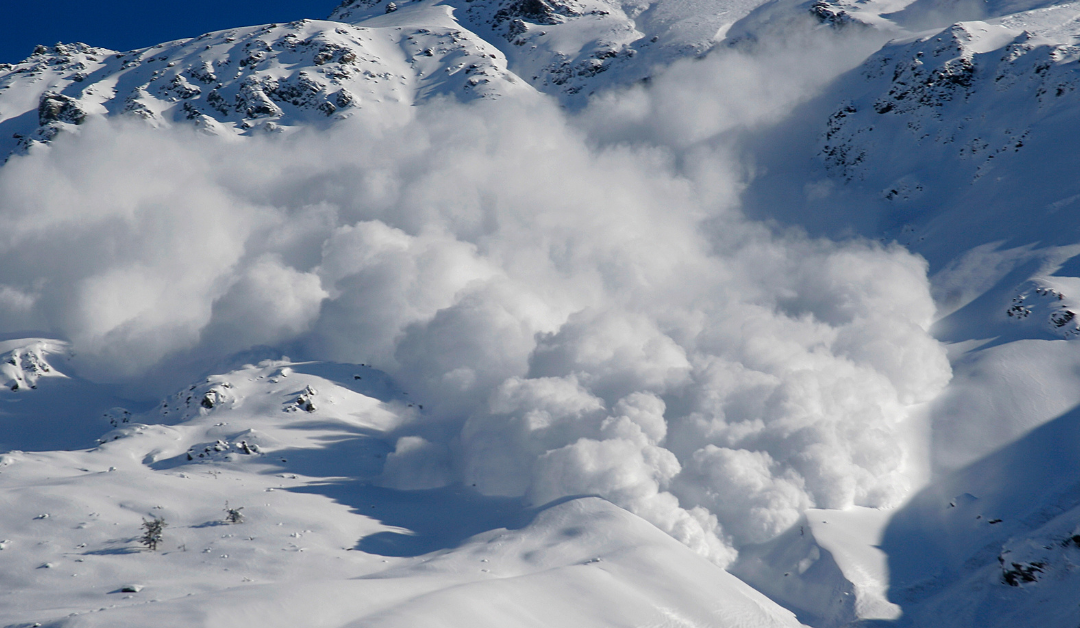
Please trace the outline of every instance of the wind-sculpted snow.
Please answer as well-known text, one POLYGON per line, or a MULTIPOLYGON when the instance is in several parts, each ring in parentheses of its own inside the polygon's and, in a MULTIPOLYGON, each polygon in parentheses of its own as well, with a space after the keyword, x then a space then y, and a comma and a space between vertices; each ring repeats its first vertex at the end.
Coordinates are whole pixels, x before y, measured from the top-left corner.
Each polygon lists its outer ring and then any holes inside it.
MULTIPOLYGON (((698 152, 685 167, 662 146, 594 145, 552 105, 526 98, 465 105, 436 101, 397 119, 358 116, 335 123, 333 133, 306 132, 228 142, 182 129, 148 129, 140 121, 89 120, 78 134, 60 135, 50 147, 12 158, 0 173, 6 229, 0 241, 0 284, 17 298, 4 301, 4 331, 43 324, 72 339, 80 372, 130 385, 178 387, 209 363, 257 345, 278 346, 308 358, 375 365, 390 374, 424 411, 398 431, 382 483, 399 488, 426 488, 462 482, 488 495, 521 496, 538 505, 568 495, 597 494, 639 515, 722 565, 734 557, 733 547, 779 535, 808 507, 888 506, 901 500, 918 474, 920 446, 904 424, 911 406, 933 398, 951 377, 944 351, 926 330, 934 312, 923 261, 902 249, 856 241, 840 244, 774 231, 742 218, 735 205, 736 175, 721 152, 698 152)), ((183 417, 209 403, 234 403, 235 393, 222 385, 181 400, 183 417)), ((207 453, 208 440, 190 451, 207 453)))

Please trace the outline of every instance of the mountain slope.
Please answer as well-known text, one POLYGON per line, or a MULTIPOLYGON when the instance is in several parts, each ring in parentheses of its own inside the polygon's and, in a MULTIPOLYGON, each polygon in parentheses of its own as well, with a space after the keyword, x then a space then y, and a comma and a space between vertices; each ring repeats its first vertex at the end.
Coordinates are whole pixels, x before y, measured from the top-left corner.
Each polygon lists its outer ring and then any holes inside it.
POLYGON ((90 446, 101 433, 131 414, 123 406, 143 408, 146 403, 134 403, 123 397, 115 387, 91 382, 74 375, 71 364, 73 350, 69 343, 52 339, 27 338, 0 341, 0 426, 0 451, 68 449, 90 446))
POLYGON ((889 597, 904 608, 903 625, 919 626, 934 623, 962 626, 1072 626, 1080 620, 1075 593, 1080 582, 1080 480, 1075 464, 1080 452, 1080 414, 1075 409, 1028 433, 1022 438, 964 468, 943 477, 921 493, 891 519, 881 545, 888 554, 893 587, 889 597))
POLYGON ((440 95, 453 95, 460 99, 488 98, 530 89, 506 70, 505 60, 498 50, 457 25, 446 10, 437 7, 414 13, 405 24, 393 19, 375 20, 380 25, 362 26, 312 20, 227 30, 123 54, 79 44, 39 47, 27 61, 0 69, 0 98, 5 104, 0 113, 0 152, 7 153, 52 139, 60 130, 71 130, 102 116, 126 116, 158 126, 186 123, 213 134, 244 134, 281 131, 300 125, 320 127, 361 110, 376 116, 402 116, 394 109, 440 95))
MULTIPOLYGON (((114 379, 260 343, 358 361, 373 352, 428 408, 371 366, 274 359, 209 376, 152 406, 77 377, 68 343, 34 338, 0 342, 0 531, 0 619, 12 625, 554 625, 844 626, 863 622, 908 625, 1073 625, 1079 528, 1074 427, 1080 396, 1080 286, 1077 170, 1080 3, 968 3, 541 0, 348 0, 327 20, 238 28, 125 53, 76 44, 40 48, 25 62, 0 68, 0 151, 30 171, 61 146, 61 133, 103 138, 116 118, 144 128, 192 127, 254 150, 312 147, 253 161, 271 174, 246 175, 225 152, 190 181, 227 191, 170 212, 160 197, 117 211, 105 193, 100 230, 80 230, 78 195, 41 227, 34 203, 0 207, 22 229, 0 250, 12 260, 69 247, 89 271, 69 280, 88 304, 83 339, 128 341, 101 365, 143 340, 177 332, 146 312, 201 298, 184 323, 189 340, 168 344, 114 379), (111 272, 161 262, 133 244, 163 257, 205 258, 206 273, 158 304, 137 297, 176 274, 111 272), (747 85, 786 85, 820 62, 821 83, 841 66, 857 69, 793 95, 747 85), (785 54, 811 35, 842 59, 801 59, 793 71, 785 54), (158 515, 170 523, 160 553, 140 548, 140 523, 158 515), (798 106, 773 129, 753 114, 787 98, 798 106), (80 237, 103 244, 101 269, 79 258, 80 237), (918 481, 929 485, 897 513, 849 505, 894 505, 918 481), (685 545, 733 563, 738 580, 685 545), (311 163, 334 170, 350 151, 366 155, 330 176, 311 163), (291 145, 243 138, 264 133, 290 135, 291 145), (212 220, 251 200, 244 220, 212 220), (245 522, 225 524, 223 514, 242 505, 245 522), (710 104, 723 98, 751 112, 743 115, 710 104), (860 50, 895 36, 866 59, 860 50)), ((0 304, 24 321, 40 310, 64 324, 46 274, 5 275, 0 304)))
POLYGON ((744 626, 798 626, 791 614, 640 518, 596 498, 569 499, 530 510, 518 500, 484 498, 461 486, 420 492, 380 488, 369 483, 394 456, 393 429, 414 419, 418 409, 369 367, 265 361, 186 387, 146 414, 127 416, 91 450, 34 453, 12 452, 0 456, 0 584, 0 621, 5 625, 96 626, 134 625, 223 626, 254 622, 264 626, 410 626, 424 624, 484 626, 573 624, 605 626, 644 622, 744 626), (139 545, 140 522, 155 516, 168 522, 161 545, 153 552, 139 545), (228 524, 223 509, 241 509, 241 522, 228 524))
POLYGON ((347 0, 331 14, 330 19, 362 24, 391 8, 404 16, 438 7, 451 10, 458 21, 502 50, 509 61, 510 69, 542 92, 557 96, 564 104, 576 107, 584 105, 587 97, 605 88, 626 85, 649 78, 658 66, 667 65, 678 59, 703 55, 722 40, 728 27, 762 4, 761 0, 668 0, 661 2, 625 2, 621 0, 499 0, 487 2, 473 2, 466 0, 419 0, 411 2, 392 2, 388 0, 347 0))
POLYGON ((343 3, 326 21, 310 20, 220 31, 130 52, 118 52, 80 44, 41 46, 24 62, 0 66, 0 155, 24 150, 101 116, 128 115, 156 126, 186 123, 213 134, 248 134, 310 125, 320 127, 361 110, 388 111, 374 114, 396 116, 394 108, 446 94, 464 101, 529 91, 528 84, 578 107, 597 90, 647 79, 657 66, 708 52, 723 36, 725 29, 759 4, 756 0, 670 1, 651 5, 594 0, 563 3, 509 1, 476 3, 427 0, 404 3, 352 1, 343 3))
POLYGON ((896 240, 929 260, 938 315, 934 335, 950 344, 956 378, 930 412, 935 431, 935 464, 950 469, 971 462, 1079 403, 1069 373, 1078 349, 1055 341, 1076 339, 1078 227, 1073 219, 1080 197, 1074 173, 1078 165, 1076 86, 1080 77, 1076 4, 1059 4, 980 22, 964 22, 888 44, 806 106, 790 124, 781 126, 759 153, 766 155, 765 174, 750 185, 746 198, 752 212, 768 212, 822 234, 856 233, 885 241, 896 240))

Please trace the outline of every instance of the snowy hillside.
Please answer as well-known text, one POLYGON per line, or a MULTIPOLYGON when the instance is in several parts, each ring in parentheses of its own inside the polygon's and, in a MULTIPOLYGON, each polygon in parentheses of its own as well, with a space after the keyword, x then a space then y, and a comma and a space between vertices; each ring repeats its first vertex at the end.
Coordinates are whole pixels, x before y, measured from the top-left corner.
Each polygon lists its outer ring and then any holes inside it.
MULTIPOLYGON (((938 312, 934 336, 949 342, 954 377, 948 389, 928 407, 931 460, 941 476, 891 520, 880 546, 889 556, 890 601, 903 609, 902 625, 991 625, 1072 626, 1077 620, 1073 597, 1076 556, 1070 540, 1078 524, 1074 440, 1076 396, 1076 233, 1076 148, 1077 8, 1074 4, 1007 6, 992 3, 981 7, 956 7, 968 21, 891 41, 802 110, 824 123, 803 133, 785 126, 767 141, 798 147, 787 154, 769 157, 771 172, 752 184, 748 200, 757 207, 787 207, 779 213, 817 233, 857 232, 884 240, 895 239, 929 259, 938 312)), ((773 599, 792 599, 788 606, 811 618, 813 598, 780 590, 773 599)), ((808 555, 797 544, 775 540, 787 555, 769 547, 780 562, 808 555)), ((888 16, 894 26, 928 8, 926 2, 888 16)))
POLYGON ((678 58, 702 55, 723 39, 728 28, 763 2, 759 0, 672 0, 657 3, 602 0, 501 0, 489 2, 422 0, 411 2, 390 2, 386 0, 351 0, 343 3, 329 18, 354 23, 365 23, 372 17, 386 12, 390 3, 405 16, 437 6, 453 10, 456 19, 504 51, 514 72, 541 91, 558 96, 566 103, 583 104, 584 98, 605 87, 627 84, 649 78, 656 65, 671 63, 678 58))
POLYGON ((26 338, 0 342, 0 377, 5 381, 0 393, 0 448, 4 451, 15 449, 41 450, 82 448, 92 443, 128 410, 120 407, 127 402, 114 387, 88 381, 73 375, 71 364, 73 350, 68 342, 42 338, 26 338))
POLYGON ((154 126, 188 123, 212 134, 281 131, 300 125, 322 126, 360 110, 390 108, 377 116, 400 116, 391 109, 445 94, 465 101, 527 91, 526 83, 577 104, 600 88, 647 79, 656 65, 707 52, 722 38, 725 29, 756 6, 758 2, 672 2, 649 7, 608 2, 563 4, 539 2, 446 3, 434 0, 398 3, 344 2, 326 21, 311 20, 228 30, 133 51, 118 52, 80 44, 38 47, 25 62, 0 67, 0 93, 4 92, 5 109, 0 110, 0 152, 6 154, 42 142, 98 116, 126 115, 141 118, 154 126))
POLYGON ((893 592, 889 596, 907 609, 906 624, 917 626, 939 621, 951 625, 1011 626, 1068 626, 1080 621, 1080 607, 1074 603, 1080 560, 1080 498, 1077 468, 1078 414, 1073 410, 1037 428, 1016 441, 964 469, 945 476, 918 495, 890 521, 881 546, 891 557, 893 592))
POLYGON ((160 624, 183 625, 338 626, 342 625, 409 626, 436 621, 450 625, 495 626, 570 622, 583 626, 676 621, 738 626, 797 626, 793 617, 741 582, 637 517, 595 498, 568 499, 534 510, 515 500, 486 500, 464 487, 407 493, 367 484, 402 451, 386 444, 395 427, 414 419, 418 409, 369 368, 268 361, 215 377, 176 393, 148 414, 125 416, 89 450, 39 453, 10 452, 0 457, 3 584, 1 620, 7 625, 101 626, 160 624), (140 544, 141 523, 152 516, 168 523, 156 553, 140 544), (241 511, 237 522, 227 522, 227 508, 241 511))
POLYGON ((815 626, 1075 626, 1080 539, 1080 266, 1080 183, 1080 3, 907 0, 346 0, 327 19, 229 29, 127 52, 78 43, 40 46, 25 61, 0 70, 0 498, 0 626, 815 626))
POLYGON ((497 49, 458 26, 445 9, 433 7, 404 22, 383 18, 363 27, 333 22, 306 20, 289 24, 234 29, 121 54, 80 44, 39 47, 29 59, 6 69, 0 77, 0 93, 6 92, 4 115, 0 115, 1 152, 11 152, 11 138, 23 150, 33 143, 51 140, 57 133, 88 122, 96 116, 128 115, 143 119, 154 126, 186 122, 212 134, 284 131, 299 124, 323 125, 359 110, 391 108, 378 116, 402 115, 391 110, 437 94, 453 94, 465 100, 528 89, 506 71, 505 60, 497 49))

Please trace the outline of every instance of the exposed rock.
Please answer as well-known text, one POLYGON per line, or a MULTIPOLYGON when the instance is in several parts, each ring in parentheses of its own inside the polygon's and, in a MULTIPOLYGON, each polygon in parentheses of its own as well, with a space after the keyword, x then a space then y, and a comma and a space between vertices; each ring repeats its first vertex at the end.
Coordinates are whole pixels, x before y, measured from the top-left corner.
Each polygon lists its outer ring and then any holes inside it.
POLYGON ((83 124, 86 119, 86 114, 75 99, 65 95, 46 92, 40 99, 38 109, 38 116, 39 124, 43 126, 53 122, 63 122, 78 125, 83 124))

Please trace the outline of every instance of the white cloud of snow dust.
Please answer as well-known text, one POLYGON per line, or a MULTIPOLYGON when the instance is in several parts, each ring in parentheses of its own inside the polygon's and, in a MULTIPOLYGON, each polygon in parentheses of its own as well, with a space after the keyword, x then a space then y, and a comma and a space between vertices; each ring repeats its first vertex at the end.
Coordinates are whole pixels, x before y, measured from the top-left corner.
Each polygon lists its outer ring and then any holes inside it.
POLYGON ((294 357, 373 364, 389 373, 425 407, 426 418, 457 434, 441 442, 405 432, 387 461, 383 482, 397 488, 427 488, 463 480, 486 494, 524 496, 538 505, 567 495, 598 494, 640 515, 723 565, 741 544, 767 540, 786 528, 804 508, 893 505, 908 491, 914 451, 903 426, 911 406, 935 397, 951 376, 944 351, 926 331, 934 315, 924 261, 897 246, 816 240, 746 220, 738 211, 738 192, 746 170, 721 138, 733 129, 762 124, 810 93, 829 73, 810 81, 794 60, 778 55, 747 65, 724 58, 680 65, 655 81, 667 90, 634 89, 601 97, 573 120, 546 100, 511 99, 463 105, 442 101, 420 106, 395 121, 353 119, 326 131, 229 141, 182 130, 149 130, 133 122, 97 122, 0 168, 0 333, 45 328, 72 340, 83 377, 175 384, 176 364, 206 364, 255 345, 287 346, 294 357))

